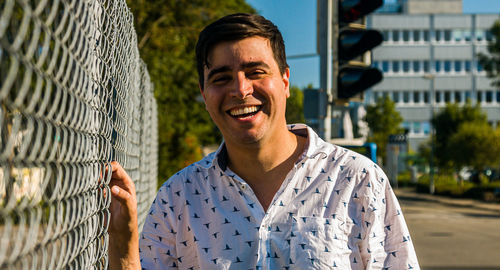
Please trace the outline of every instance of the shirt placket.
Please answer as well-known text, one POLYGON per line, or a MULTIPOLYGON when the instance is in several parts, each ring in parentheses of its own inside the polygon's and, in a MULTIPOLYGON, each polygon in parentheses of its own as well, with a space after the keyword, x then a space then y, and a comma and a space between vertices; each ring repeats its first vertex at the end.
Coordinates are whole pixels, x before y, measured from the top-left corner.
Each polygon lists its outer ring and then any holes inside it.
MULTIPOLYGON (((262 266, 262 268, 257 267, 257 269, 274 269, 272 264, 274 259, 276 259, 273 255, 271 244, 272 239, 271 235, 276 227, 276 223, 285 222, 284 218, 287 216, 282 214, 287 212, 286 207, 289 200, 285 195, 286 188, 294 181, 297 176, 297 170, 298 164, 295 164, 291 171, 287 175, 279 190, 276 193, 262 220, 259 230, 259 250, 257 266, 262 266), (285 206, 280 206, 280 202, 285 203, 285 206)), ((287 241, 284 238, 283 241, 287 241)))

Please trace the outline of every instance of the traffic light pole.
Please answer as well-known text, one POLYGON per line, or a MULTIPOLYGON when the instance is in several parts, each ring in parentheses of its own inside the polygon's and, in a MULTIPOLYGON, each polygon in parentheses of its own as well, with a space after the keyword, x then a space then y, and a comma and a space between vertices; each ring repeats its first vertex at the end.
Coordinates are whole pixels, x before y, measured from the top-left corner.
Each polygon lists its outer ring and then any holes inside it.
POLYGON ((336 76, 332 73, 337 69, 333 67, 333 62, 334 50, 333 45, 335 40, 333 34, 334 24, 334 20, 337 10, 336 6, 338 0, 317 0, 318 20, 318 46, 320 58, 320 91, 326 92, 326 95, 320 95, 319 106, 326 108, 326 115, 320 115, 319 124, 319 135, 326 141, 330 141, 331 137, 332 106, 331 105, 335 89, 332 88, 337 84, 333 81, 336 76))
POLYGON ((381 33, 375 30, 368 30, 364 27, 356 26, 355 22, 361 20, 383 4, 383 0, 317 0, 317 15, 318 19, 317 44, 320 57, 320 89, 318 106, 325 109, 318 117, 318 127, 319 135, 326 141, 331 141, 332 135, 332 119, 336 103, 344 105, 349 99, 361 93, 382 80, 383 76, 380 70, 371 67, 367 64, 359 61, 367 52, 380 44, 383 39, 381 33))

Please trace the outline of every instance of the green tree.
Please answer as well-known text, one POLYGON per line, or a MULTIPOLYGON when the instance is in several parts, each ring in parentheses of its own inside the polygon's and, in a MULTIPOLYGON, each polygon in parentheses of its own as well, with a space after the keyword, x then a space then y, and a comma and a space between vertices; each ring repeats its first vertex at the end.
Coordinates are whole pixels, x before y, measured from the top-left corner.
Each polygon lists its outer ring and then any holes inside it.
POLYGON ((466 166, 474 168, 478 172, 480 173, 489 166, 497 166, 500 162, 500 129, 494 130, 488 123, 475 121, 477 122, 466 122, 460 125, 457 132, 451 136, 449 140, 450 152, 455 164, 459 168, 466 166))
POLYGON ((286 119, 288 124, 299 123, 305 123, 305 120, 303 110, 303 93, 301 89, 300 91, 300 88, 296 86, 291 86, 290 89, 290 96, 287 100, 286 109, 286 119))
POLYGON ((178 170, 202 157, 200 149, 201 145, 218 143, 221 139, 220 135, 205 109, 199 92, 195 58, 195 45, 200 31, 209 23, 222 16, 237 12, 244 12, 255 13, 254 9, 243 0, 160 0, 156 1, 138 0, 134 1, 128 0, 127 2, 134 16, 134 23, 138 38, 138 44, 141 56, 147 65, 155 89, 154 92, 158 105, 159 151, 159 181, 162 182, 178 170))
POLYGON ((435 130, 435 149, 434 153, 437 165, 440 169, 449 170, 454 168, 457 169, 455 162, 455 158, 453 148, 454 146, 450 144, 450 139, 459 129, 462 124, 470 122, 481 123, 487 123, 486 116, 481 110, 478 104, 474 107, 469 100, 462 108, 456 104, 447 104, 445 108, 435 115, 432 120, 432 124, 435 130))
POLYGON ((370 129, 370 133, 367 140, 376 143, 378 155, 381 156, 385 165, 385 153, 389 135, 394 134, 399 134, 404 131, 400 126, 403 120, 400 114, 396 109, 395 104, 388 96, 378 98, 375 104, 367 106, 366 110, 367 113, 364 119, 367 122, 370 129))
POLYGON ((487 73, 488 77, 492 79, 492 85, 500 87, 500 20, 497 20, 490 29, 491 34, 496 38, 488 44, 488 50, 489 54, 481 53, 478 54, 478 59, 481 65, 483 66, 487 73))

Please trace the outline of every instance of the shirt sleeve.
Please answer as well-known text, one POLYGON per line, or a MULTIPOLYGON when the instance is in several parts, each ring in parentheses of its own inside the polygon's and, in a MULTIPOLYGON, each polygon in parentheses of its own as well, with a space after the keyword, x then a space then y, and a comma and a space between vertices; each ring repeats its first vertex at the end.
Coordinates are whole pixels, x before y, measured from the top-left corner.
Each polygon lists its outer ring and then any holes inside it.
POLYGON ((365 200, 365 209, 368 209, 363 217, 363 224, 365 231, 364 238, 360 247, 360 252, 367 269, 420 269, 412 241, 399 204, 395 195, 386 176, 380 168, 375 168, 368 177, 367 181, 371 183, 372 188, 369 192, 365 200))
POLYGON ((167 188, 164 184, 160 189, 150 209, 144 225, 139 244, 142 269, 177 269, 178 261, 176 251, 176 227, 174 221, 171 217, 174 216, 173 211, 169 208, 172 206, 168 195, 167 188))

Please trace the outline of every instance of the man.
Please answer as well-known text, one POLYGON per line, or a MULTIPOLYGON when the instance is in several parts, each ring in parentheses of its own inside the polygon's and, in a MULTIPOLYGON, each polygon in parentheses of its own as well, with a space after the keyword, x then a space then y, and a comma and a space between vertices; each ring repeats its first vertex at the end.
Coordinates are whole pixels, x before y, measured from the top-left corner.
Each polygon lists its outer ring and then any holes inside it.
MULTIPOLYGON (((234 14, 222 18, 206 27, 200 34, 196 50, 200 88, 207 110, 224 137, 224 141, 216 152, 182 170, 168 180, 160 189, 147 217, 140 241, 141 267, 148 269, 360 269, 419 269, 410 236, 397 202, 385 175, 377 165, 361 155, 323 141, 309 128, 302 124, 287 126, 285 118, 286 100, 289 96, 289 73, 282 36, 276 26, 261 16, 246 14, 234 14)), ((113 163, 112 192, 116 200, 112 210, 111 239, 118 239, 110 249, 110 261, 123 267, 128 263, 138 266, 137 239, 133 221, 120 228, 115 220, 135 216, 133 185, 119 165, 113 163)))

